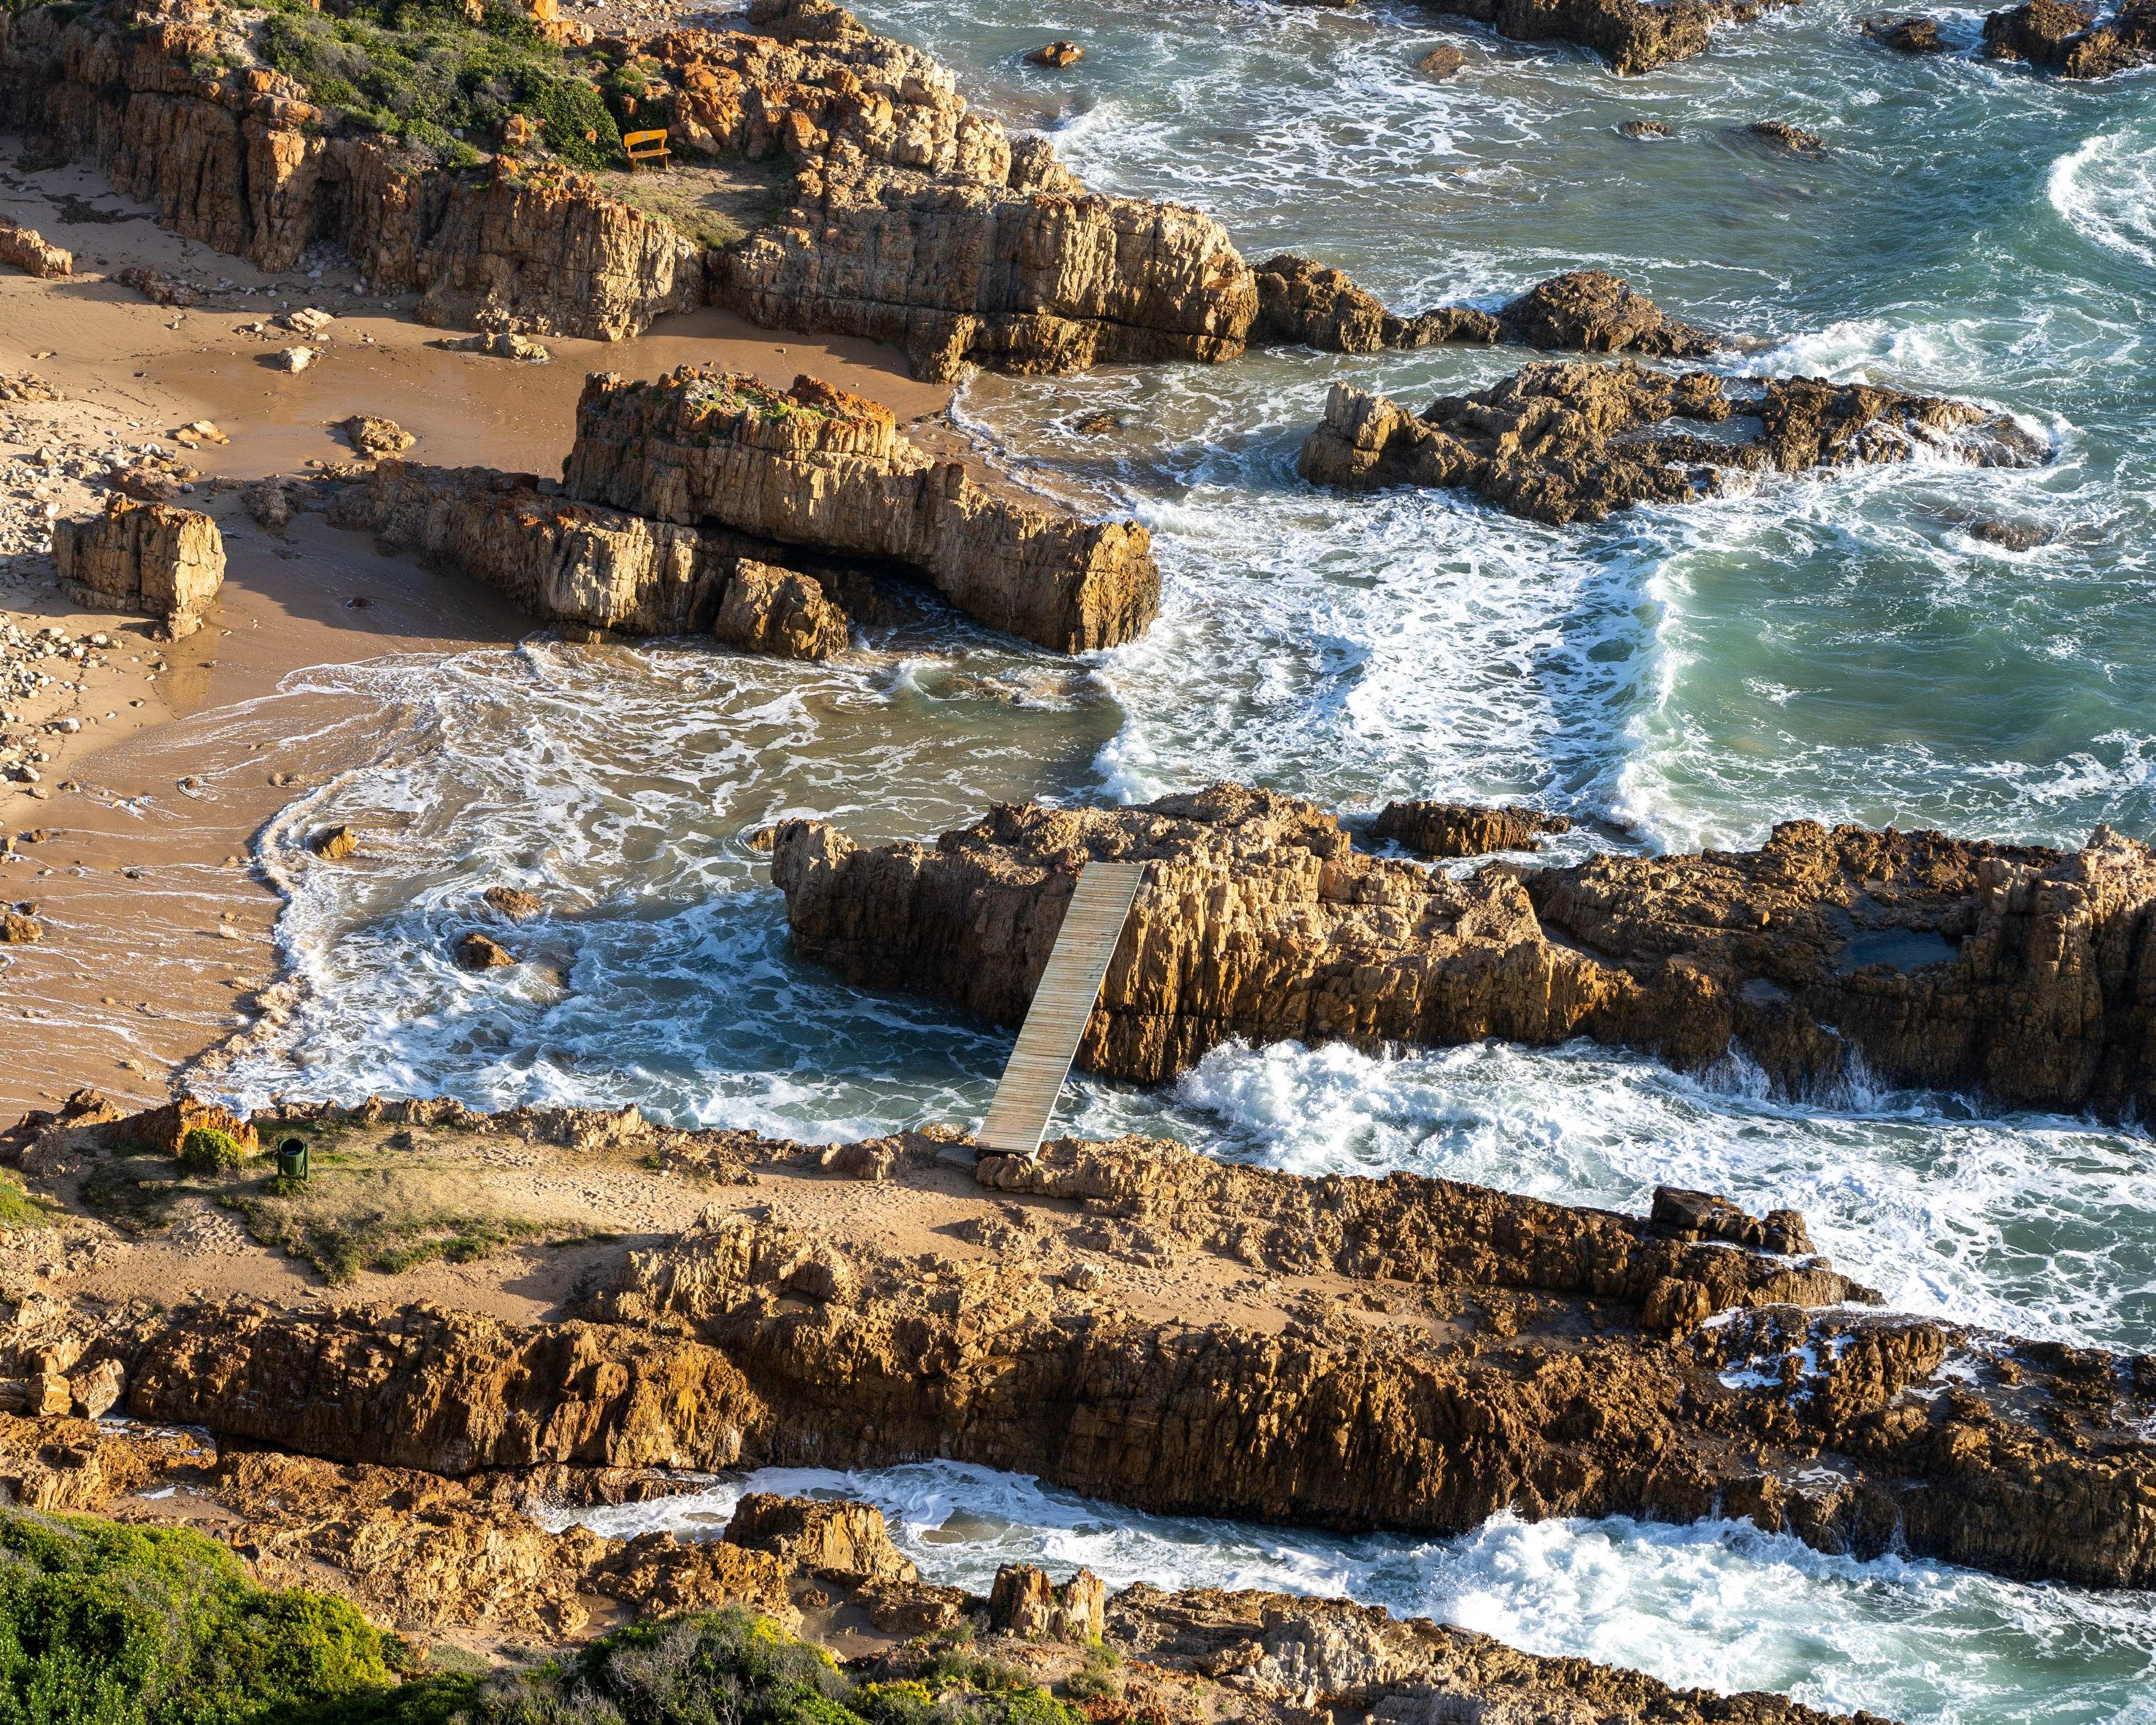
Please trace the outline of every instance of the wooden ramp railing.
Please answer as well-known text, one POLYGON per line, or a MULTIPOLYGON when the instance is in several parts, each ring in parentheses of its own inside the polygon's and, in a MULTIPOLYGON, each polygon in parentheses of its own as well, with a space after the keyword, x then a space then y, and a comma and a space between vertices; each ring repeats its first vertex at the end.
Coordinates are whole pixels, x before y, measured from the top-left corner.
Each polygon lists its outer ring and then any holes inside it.
POLYGON ((1031 1157, 1043 1140, 1143 876, 1145 865, 1093 861, 1084 865, 1045 970, 977 1140, 998 1152, 1031 1157))

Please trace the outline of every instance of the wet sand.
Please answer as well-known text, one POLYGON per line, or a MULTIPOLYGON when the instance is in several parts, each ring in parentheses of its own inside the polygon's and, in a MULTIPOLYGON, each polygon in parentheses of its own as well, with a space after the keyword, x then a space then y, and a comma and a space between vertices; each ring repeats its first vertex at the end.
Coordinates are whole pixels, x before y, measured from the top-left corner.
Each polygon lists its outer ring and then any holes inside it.
MULTIPOLYGON (((410 459, 557 475, 573 438, 573 407, 590 370, 649 376, 684 362, 717 363, 783 387, 803 371, 888 404, 904 419, 941 413, 951 392, 911 379, 899 354, 870 342, 775 335, 711 309, 670 319, 642 338, 617 344, 547 338, 545 366, 445 350, 449 332, 417 323, 411 299, 360 298, 348 266, 275 279, 163 231, 90 170, 74 166, 35 175, 0 172, 0 211, 76 253, 75 280, 0 275, 0 372, 35 372, 68 398, 21 414, 36 426, 0 457, 23 455, 33 435, 61 447, 110 449, 113 437, 177 453, 203 472, 182 504, 213 515, 227 538, 227 581, 201 632, 168 646, 153 642, 150 620, 77 611, 37 566, 33 584, 0 590, 0 610, 27 627, 107 631, 116 644, 80 691, 55 688, 20 710, 32 722, 73 713, 84 728, 52 739, 38 787, 0 783, 0 834, 49 833, 0 865, 0 901, 34 906, 44 940, 0 949, 0 1110, 44 1106, 85 1082, 130 1101, 161 1098, 178 1068, 248 1022, 277 964, 271 931, 281 900, 252 860, 254 834, 295 796, 375 756, 382 743, 371 702, 290 690, 293 674, 310 666, 509 646, 536 626, 489 588, 375 553, 369 541, 303 512, 282 536, 263 531, 243 511, 231 482, 353 459, 336 423, 358 412, 393 418, 418 438, 410 459), (203 305, 176 311, 99 277, 134 263, 213 285, 203 305), (280 313, 305 306, 336 316, 323 336, 304 338, 275 325, 280 313), (270 357, 304 339, 325 357, 297 375, 272 368, 270 357), (196 420, 210 420, 229 442, 179 449, 170 433, 196 420)), ((39 534, 33 498, 10 491, 0 506, 39 534)), ((86 512, 97 488, 73 486, 63 511, 86 512)))

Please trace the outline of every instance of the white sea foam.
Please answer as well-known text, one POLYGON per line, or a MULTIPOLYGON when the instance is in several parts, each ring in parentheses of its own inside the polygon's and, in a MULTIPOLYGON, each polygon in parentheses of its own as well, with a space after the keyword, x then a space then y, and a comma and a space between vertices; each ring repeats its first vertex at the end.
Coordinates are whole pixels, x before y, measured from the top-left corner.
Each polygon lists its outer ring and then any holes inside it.
POLYGON ((2156 269, 2156 139, 2145 126, 2129 126, 2097 133, 2051 163, 2045 188, 2050 205, 2076 234, 2097 245, 2147 266, 2156 269))
POLYGON ((929 1579, 984 1592, 1001 1563, 1032 1561, 1061 1574, 1082 1563, 1110 1584, 1261 1589, 1321 1596, 1346 1594, 1489 1634, 1534 1652, 1576 1655, 1633 1666, 1674 1682, 1723 1690, 1773 1689, 1835 1711, 1862 1707, 1917 1725, 2127 1725, 2146 1719, 2144 1686, 2156 1680, 2156 1597, 2026 1586, 1944 1566, 1888 1558, 1868 1563, 1828 1556, 1738 1522, 1669 1527, 1624 1520, 1525 1522, 1505 1515, 1460 1538, 1348 1538, 1239 1523, 1138 1514, 985 1468, 937 1462, 855 1473, 776 1469, 657 1502, 558 1513, 617 1538, 655 1528, 714 1538, 746 1490, 859 1496, 884 1509, 897 1542, 929 1579))

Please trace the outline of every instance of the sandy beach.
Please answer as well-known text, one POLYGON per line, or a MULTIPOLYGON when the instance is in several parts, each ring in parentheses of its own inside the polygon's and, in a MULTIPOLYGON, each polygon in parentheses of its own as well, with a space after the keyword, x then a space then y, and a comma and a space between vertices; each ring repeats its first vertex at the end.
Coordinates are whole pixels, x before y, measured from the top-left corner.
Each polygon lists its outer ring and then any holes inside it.
MULTIPOLYGON (((556 475, 572 439, 574 405, 589 371, 650 377, 682 363, 714 363, 782 387, 805 372, 886 403, 904 419, 942 413, 950 390, 910 378, 899 356, 871 342, 773 335, 711 309, 677 316, 632 341, 549 340, 550 362, 534 364, 449 349, 456 335, 416 321, 413 300, 362 296, 348 264, 277 279, 166 231, 81 165, 0 177, 0 211, 75 253, 75 280, 0 275, 0 372, 44 378, 64 400, 11 405, 0 429, 0 470, 33 476, 37 450, 92 452, 101 461, 153 448, 201 470, 183 501, 218 520, 228 553, 226 583, 202 630, 175 644, 157 642, 151 620, 74 609, 38 551, 22 553, 0 594, 0 614, 30 634, 50 627, 114 642, 18 708, 47 754, 36 785, 0 783, 0 830, 18 842, 0 868, 0 897, 33 909, 44 937, 0 955, 1 1109, 46 1106, 87 1080, 125 1099, 154 1100, 185 1063, 245 1024, 277 966, 271 932, 281 900, 252 858, 253 838, 293 797, 372 755, 380 744, 365 702, 289 691, 293 672, 401 653, 445 654, 509 645, 535 626, 499 595, 473 580, 429 572, 303 511, 281 535, 259 527, 239 503, 239 482, 352 459, 338 424, 356 413, 392 416, 418 439, 411 459, 556 475), (194 307, 161 307, 109 278, 131 264, 211 285, 194 307), (297 374, 274 368, 274 356, 301 339, 275 320, 308 307, 331 313, 317 363, 297 374), (175 442, 174 431, 205 421, 228 442, 175 442)), ((82 477, 58 488, 0 480, 0 526, 18 547, 43 542, 45 513, 90 514, 105 487, 82 477)))

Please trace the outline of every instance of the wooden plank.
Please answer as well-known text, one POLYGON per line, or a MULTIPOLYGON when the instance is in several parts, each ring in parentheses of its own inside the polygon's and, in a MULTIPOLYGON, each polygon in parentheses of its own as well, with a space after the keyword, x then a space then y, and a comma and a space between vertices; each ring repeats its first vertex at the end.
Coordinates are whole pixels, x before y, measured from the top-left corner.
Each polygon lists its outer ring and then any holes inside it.
POLYGON ((1031 1157, 1045 1137, 1144 875, 1145 865, 1094 862, 1083 866, 1047 963, 978 1139, 998 1152, 1031 1157))

